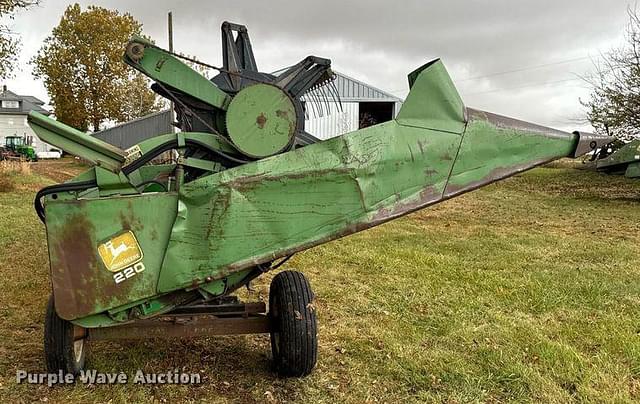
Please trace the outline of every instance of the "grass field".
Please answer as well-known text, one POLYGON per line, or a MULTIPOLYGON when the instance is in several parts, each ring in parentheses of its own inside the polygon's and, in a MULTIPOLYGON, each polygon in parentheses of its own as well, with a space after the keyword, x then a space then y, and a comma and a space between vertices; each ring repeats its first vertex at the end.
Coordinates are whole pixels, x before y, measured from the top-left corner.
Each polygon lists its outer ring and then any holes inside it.
MULTIPOLYGON (((297 254, 285 267, 305 271, 315 289, 320 325, 320 348, 318 368, 306 379, 280 380, 270 372, 268 336, 255 336, 211 339, 94 344, 89 366, 104 371, 123 371, 131 375, 138 369, 156 373, 177 368, 203 374, 201 386, 34 386, 15 383, 16 369, 44 372, 42 337, 44 307, 49 293, 47 253, 43 228, 32 209, 32 197, 38 186, 53 182, 41 174, 59 173, 65 169, 34 169, 30 175, 13 175, 14 190, 0 193, 0 402, 33 401, 66 402, 177 402, 421 402, 542 402, 640 402, 640 182, 557 166, 537 169, 368 231, 297 254)), ((254 284, 256 291, 242 293, 252 299, 265 298, 271 273, 254 284)))

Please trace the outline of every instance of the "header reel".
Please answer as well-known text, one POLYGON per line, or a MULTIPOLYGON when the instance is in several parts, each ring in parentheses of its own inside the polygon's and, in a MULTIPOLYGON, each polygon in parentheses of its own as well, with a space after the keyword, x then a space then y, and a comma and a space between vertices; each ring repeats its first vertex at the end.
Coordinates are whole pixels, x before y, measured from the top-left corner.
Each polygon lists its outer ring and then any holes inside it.
MULTIPOLYGON (((127 46, 124 59, 126 63, 156 81, 152 88, 157 93, 173 101, 177 115, 177 125, 182 131, 211 133, 223 137, 234 149, 238 158, 235 162, 224 159, 218 161, 227 167, 289 151, 297 146, 307 145, 313 137, 304 131, 305 110, 307 102, 303 101, 303 97, 308 96, 312 111, 319 116, 327 109, 330 98, 339 105, 339 94, 333 83, 335 76, 330 67, 330 60, 311 56, 275 75, 258 71, 247 30, 244 26, 226 22, 222 26, 222 41, 223 67, 217 67, 162 49, 141 38, 133 38, 127 46), (200 74, 178 59, 217 70, 219 74, 205 84, 200 74), (326 107, 319 105, 324 101, 326 107)), ((207 156, 215 160, 215 156, 207 156)))

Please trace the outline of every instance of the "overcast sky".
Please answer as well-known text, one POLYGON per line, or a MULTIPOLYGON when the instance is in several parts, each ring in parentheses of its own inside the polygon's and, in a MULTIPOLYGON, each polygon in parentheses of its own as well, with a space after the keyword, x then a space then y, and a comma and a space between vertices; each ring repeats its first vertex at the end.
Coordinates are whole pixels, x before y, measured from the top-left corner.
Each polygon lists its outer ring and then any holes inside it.
MULTIPOLYGON (((261 0, 257 1, 167 1, 98 0, 79 3, 83 6, 93 4, 130 13, 143 24, 143 30, 161 46, 167 46, 166 12, 173 11, 175 51, 197 56, 199 60, 220 65, 221 59, 219 26, 224 19, 248 26, 259 69, 268 72, 294 63, 311 54, 331 58, 334 69, 402 97, 408 92, 406 74, 433 58, 440 57, 456 83, 466 105, 563 129, 591 129, 575 120, 585 116, 578 100, 588 98, 589 90, 580 77, 593 70, 593 60, 608 49, 622 43, 628 0, 577 0, 423 1, 342 0, 304 1, 261 0)), ((41 6, 19 13, 11 24, 23 39, 20 69, 7 84, 13 92, 49 99, 42 83, 33 79, 28 62, 60 19, 69 2, 58 0, 42 0, 41 6)))

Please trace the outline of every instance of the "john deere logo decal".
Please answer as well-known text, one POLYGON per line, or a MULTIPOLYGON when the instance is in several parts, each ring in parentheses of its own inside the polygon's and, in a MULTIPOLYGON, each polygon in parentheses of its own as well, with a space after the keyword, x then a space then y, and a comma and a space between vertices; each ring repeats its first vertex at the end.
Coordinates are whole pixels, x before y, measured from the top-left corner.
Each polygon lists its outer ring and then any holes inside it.
POLYGON ((106 268, 112 272, 118 272, 141 261, 143 257, 143 253, 132 231, 126 231, 115 236, 98 246, 98 252, 106 268))

